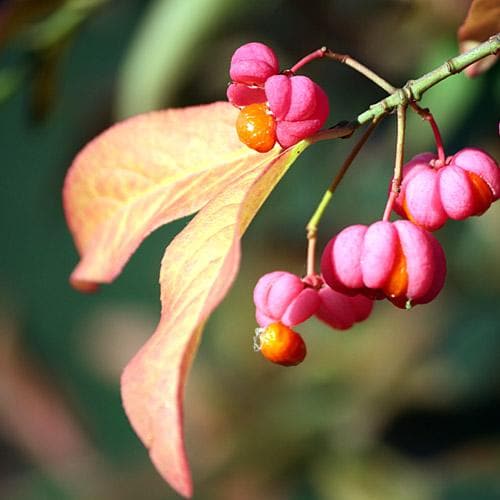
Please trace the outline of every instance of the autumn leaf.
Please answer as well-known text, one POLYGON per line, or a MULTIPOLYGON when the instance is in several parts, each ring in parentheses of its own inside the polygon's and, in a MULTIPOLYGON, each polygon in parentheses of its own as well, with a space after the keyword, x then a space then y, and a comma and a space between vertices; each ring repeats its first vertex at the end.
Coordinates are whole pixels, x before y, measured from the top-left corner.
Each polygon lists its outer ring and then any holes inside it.
POLYGON ((209 316, 225 296, 237 273, 240 259, 240 238, 265 199, 289 167, 309 143, 303 141, 266 164, 260 163, 236 176, 210 203, 206 205, 168 247, 163 257, 160 275, 162 310, 161 319, 154 334, 127 366, 122 377, 122 397, 126 412, 135 430, 149 450, 151 458, 161 475, 183 496, 192 496, 192 482, 184 446, 182 412, 182 403, 185 380, 198 345, 202 328, 209 316))
POLYGON ((71 275, 71 283, 83 292, 93 290, 96 283, 109 283, 115 278, 144 238, 161 225, 199 210, 220 190, 233 181, 235 177, 255 168, 255 162, 262 166, 280 154, 278 146, 267 154, 260 154, 242 145, 237 137, 234 126, 238 110, 228 103, 221 103, 143 114, 120 123, 105 131, 86 146, 75 159, 66 178, 63 191, 63 200, 66 218, 82 260, 71 275))
MULTIPOLYGON (((458 31, 458 37, 461 53, 471 50, 486 40, 500 31, 500 4, 498 0, 472 0, 471 4, 464 21, 458 31)), ((497 56, 491 55, 471 65, 464 70, 465 74, 470 77, 475 77, 487 70, 496 62, 497 56)))
MULTIPOLYGON (((122 378, 122 399, 127 414, 134 429, 149 450, 151 458, 160 473, 179 493, 189 497, 192 493, 192 483, 184 445, 182 411, 184 385, 205 321, 227 293, 238 271, 240 258, 240 238, 264 201, 292 163, 311 142, 307 139, 284 151, 277 147, 265 154, 257 153, 240 143, 235 132, 236 110, 228 102, 145 114, 114 126, 89 143, 76 158, 67 175, 63 192, 66 217, 82 259, 71 276, 72 284, 86 292, 96 283, 110 282, 118 275, 132 253, 147 235, 162 224, 199 210, 199 212, 166 249, 162 262, 160 276, 162 311, 160 321, 154 334, 125 368, 122 378)), ((329 137, 350 135, 353 129, 347 125, 329 131, 329 137)))
POLYGON ((471 4, 465 19, 458 32, 458 37, 460 41, 473 40, 481 42, 486 40, 500 31, 500 5, 498 0, 472 0, 471 4))
POLYGON ((278 147, 265 154, 256 153, 240 143, 233 129, 237 111, 228 102, 209 105, 151 113, 132 118, 109 129, 88 144, 76 158, 67 175, 63 192, 66 217, 82 259, 71 276, 72 284, 84 291, 91 290, 94 283, 110 282, 118 275, 130 256, 144 238, 157 227, 176 218, 201 210, 165 251, 160 274, 162 313, 156 332, 125 369, 122 381, 123 402, 133 427, 150 451, 152 460, 160 472, 180 493, 189 496, 193 490, 184 448, 182 424, 182 398, 185 379, 205 321, 227 292, 239 268, 240 238, 262 203, 291 164, 309 143, 305 141, 282 153, 278 147))

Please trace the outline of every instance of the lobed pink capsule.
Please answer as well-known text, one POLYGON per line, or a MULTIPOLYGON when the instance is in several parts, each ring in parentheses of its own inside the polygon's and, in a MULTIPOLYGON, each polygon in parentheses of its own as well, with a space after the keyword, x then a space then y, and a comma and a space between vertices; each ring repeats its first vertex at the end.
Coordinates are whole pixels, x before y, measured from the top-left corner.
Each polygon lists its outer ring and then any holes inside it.
POLYGON ((321 269, 325 282, 333 289, 349 295, 361 294, 369 298, 376 299, 387 298, 397 306, 403 308, 411 305, 427 303, 436 297, 443 285, 446 273, 446 262, 443 250, 438 242, 431 234, 409 221, 401 220, 395 222, 379 221, 369 226, 359 225, 349 226, 333 238, 326 246, 322 256, 321 269))
POLYGON ((256 103, 261 103, 267 100, 264 89, 264 83, 269 77, 278 73, 279 69, 279 65, 278 60, 274 52, 270 47, 258 42, 252 42, 239 47, 234 53, 231 60, 230 71, 230 76, 232 81, 227 90, 227 99, 235 106, 241 107, 256 103))
POLYGON ((373 307, 373 300, 361 295, 349 296, 334 290, 326 284, 319 291, 320 304, 316 313, 316 317, 330 326, 336 329, 343 330, 351 328, 356 323, 365 320, 371 314, 373 307))
POLYGON ((315 313, 319 306, 320 301, 317 290, 308 286, 296 275, 283 271, 276 271, 267 274, 260 278, 254 290, 253 296, 256 309, 256 318, 257 322, 261 327, 265 327, 273 323, 280 322, 287 326, 294 326, 308 319, 315 313))
POLYGON ((252 42, 239 47, 234 53, 231 59, 230 72, 231 81, 249 85, 263 85, 269 77, 278 73, 279 69, 279 65, 278 60, 273 50, 266 45, 259 42, 252 42))
POLYGON ((472 148, 465 148, 446 160, 444 164, 440 163, 435 155, 428 153, 419 154, 404 166, 403 173, 403 180, 400 193, 396 200, 394 207, 395 211, 427 230, 432 231, 441 228, 448 218, 459 220, 475 215, 480 215, 486 211, 492 203, 500 197, 500 169, 496 160, 480 149, 472 148))
POLYGON ((305 76, 293 76, 293 74, 278 74, 279 68, 277 59, 272 49, 259 42, 253 42, 242 46, 236 50, 231 59, 230 74, 232 81, 227 90, 227 99, 234 105, 241 108, 254 104, 267 102, 269 111, 276 120, 276 139, 283 148, 290 147, 301 140, 314 134, 324 125, 329 113, 329 104, 327 96, 321 87, 305 76))
POLYGON ((256 317, 258 324, 262 327, 266 327, 271 324, 280 323, 289 326, 294 326, 308 319, 314 315, 333 328, 342 330, 350 328, 354 323, 365 320, 371 313, 374 301, 361 295, 349 296, 331 289, 328 285, 322 284, 322 279, 318 277, 319 282, 315 282, 315 288, 305 280, 301 280, 298 276, 282 271, 277 271, 265 275, 259 280, 254 290, 254 302, 256 306, 256 317))
POLYGON ((227 97, 229 102, 238 107, 242 107, 257 103, 264 103, 267 99, 263 88, 250 86, 239 83, 232 83, 228 86, 227 93, 227 97))
POLYGON ((303 76, 274 75, 268 78, 265 83, 265 91, 269 107, 276 119, 277 123, 276 131, 277 139, 281 146, 286 148, 315 133, 324 125, 329 113, 329 104, 327 96, 320 86, 307 77, 303 76))

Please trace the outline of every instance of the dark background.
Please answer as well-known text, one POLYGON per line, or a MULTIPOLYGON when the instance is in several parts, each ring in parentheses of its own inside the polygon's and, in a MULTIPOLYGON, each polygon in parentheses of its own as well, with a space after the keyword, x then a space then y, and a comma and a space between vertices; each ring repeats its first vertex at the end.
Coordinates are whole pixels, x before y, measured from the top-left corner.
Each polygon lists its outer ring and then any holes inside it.
MULTIPOLYGON (((61 208, 61 188, 67 167, 85 143, 118 119, 150 109, 184 106, 224 99, 230 55, 240 44, 259 40, 274 47, 284 68, 321 45, 353 55, 396 85, 419 76, 458 53, 456 34, 469 2, 452 0, 378 1, 185 0, 145 1, 0 1, 0 242, 0 497, 8 499, 164 499, 177 497, 157 474, 123 414, 119 394, 119 374, 126 363, 154 329, 159 316, 158 266, 166 245, 186 221, 177 222, 155 232, 144 243, 115 283, 94 295, 81 295, 70 288, 67 278, 78 260, 61 208)), ((437 235, 447 252, 449 272, 444 290, 433 303, 406 312, 379 302, 371 318, 347 332, 334 332, 313 320, 299 328, 308 343, 308 358, 292 370, 270 365, 250 348, 255 323, 251 293, 258 276, 279 268, 300 274, 304 271, 305 224, 353 141, 345 140, 315 145, 303 155, 268 200, 243 240, 244 261, 235 286, 209 322, 188 383, 186 399, 186 432, 195 483, 195 499, 483 500, 500 498, 500 331, 499 294, 500 203, 480 218, 448 223, 437 235)), ((437 117, 449 155, 465 146, 482 147, 498 158, 499 67, 472 81, 458 74, 428 92, 423 101, 437 117)), ((343 182, 319 230, 322 245, 346 224, 374 222, 382 213, 394 159, 395 119, 389 118, 380 126, 343 182)), ((384 94, 350 69, 332 62, 313 62, 306 71, 329 92, 331 107, 330 124, 355 117, 384 94)), ((410 116, 405 157, 433 148, 430 128, 417 117, 410 116)))

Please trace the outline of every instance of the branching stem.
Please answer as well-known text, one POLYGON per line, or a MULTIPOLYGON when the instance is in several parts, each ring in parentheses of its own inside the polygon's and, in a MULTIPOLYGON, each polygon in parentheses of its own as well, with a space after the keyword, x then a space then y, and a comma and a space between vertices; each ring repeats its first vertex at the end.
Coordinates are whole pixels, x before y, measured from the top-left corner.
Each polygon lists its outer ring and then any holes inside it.
POLYGON ((397 136, 396 151, 394 173, 391 185, 391 189, 383 216, 383 221, 388 221, 392 212, 393 207, 395 200, 399 194, 402 177, 402 170, 404 158, 404 145, 405 139, 406 117, 407 105, 399 105, 397 109, 397 136))
POLYGON ((322 47, 307 55, 297 62, 290 70, 291 73, 295 73, 304 66, 314 60, 322 58, 327 58, 346 65, 350 67, 367 78, 390 94, 396 91, 397 89, 373 71, 356 60, 349 55, 336 53, 326 47, 322 47))
POLYGON ((290 72, 295 73, 301 68, 310 62, 317 59, 323 58, 328 50, 326 47, 322 47, 314 51, 304 57, 297 62, 290 70, 290 72))
POLYGON ((336 61, 346 65, 350 67, 370 80, 388 93, 391 94, 397 90, 396 88, 388 82, 373 71, 368 68, 350 56, 346 54, 339 54, 332 51, 327 48, 323 56, 336 61))
POLYGON ((460 72, 468 66, 489 55, 498 53, 500 50, 500 33, 497 33, 487 41, 479 45, 472 50, 450 59, 437 68, 417 79, 409 81, 402 89, 404 94, 398 90, 382 100, 372 105, 357 117, 357 123, 362 124, 372 121, 376 117, 391 112, 400 105, 406 102, 411 101, 415 102, 420 100, 423 94, 432 87, 443 80, 455 74, 460 72))
POLYGON ((307 260, 307 276, 315 276, 315 255, 318 224, 338 185, 356 156, 381 118, 397 109, 397 119, 398 125, 395 166, 391 189, 382 219, 389 220, 395 200, 399 193, 402 177, 406 120, 406 112, 409 105, 432 126, 440 161, 446 160, 442 140, 436 123, 430 111, 422 108, 416 104, 425 92, 438 83, 454 74, 459 73, 468 66, 491 54, 497 54, 500 50, 500 32, 488 40, 469 51, 450 59, 437 68, 417 79, 408 81, 402 88, 398 89, 393 86, 368 68, 347 55, 337 54, 323 47, 302 58, 290 71, 295 72, 305 65, 316 59, 327 57, 347 65, 359 72, 391 95, 372 105, 353 121, 341 123, 334 127, 319 132, 306 140, 310 143, 350 136, 360 125, 372 122, 353 149, 322 198, 307 226, 308 251, 307 260))
MULTIPOLYGON (((497 54, 500 50, 500 32, 488 40, 469 51, 452 58, 437 68, 417 79, 408 81, 401 89, 396 89, 387 97, 371 105, 354 120, 347 125, 350 132, 346 129, 344 136, 352 134, 359 126, 392 112, 401 104, 415 103, 420 100, 425 92, 441 81, 455 74, 460 72, 468 66, 492 54, 497 54)), ((335 139, 341 136, 337 127, 319 132, 307 140, 312 143, 324 140, 335 139)), ((324 52, 321 56, 311 57, 307 56, 303 60, 309 57, 308 61, 318 57, 324 57, 324 52)))
POLYGON ((350 154, 345 160, 327 190, 324 194, 306 227, 308 243, 307 258, 307 276, 311 276, 315 274, 315 253, 317 237, 317 228, 327 206, 332 198, 333 194, 357 155, 364 145, 381 119, 378 119, 371 123, 358 141, 354 146, 350 154))

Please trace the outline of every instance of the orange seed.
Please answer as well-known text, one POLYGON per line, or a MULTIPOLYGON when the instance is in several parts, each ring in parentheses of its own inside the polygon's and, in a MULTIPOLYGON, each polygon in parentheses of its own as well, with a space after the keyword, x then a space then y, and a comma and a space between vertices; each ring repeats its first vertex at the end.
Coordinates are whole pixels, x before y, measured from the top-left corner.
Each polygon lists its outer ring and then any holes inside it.
POLYGON ((255 330, 258 338, 258 348, 264 357, 273 362, 285 366, 293 366, 302 362, 306 355, 306 346, 301 336, 290 328, 279 322, 268 325, 267 327, 255 330))
POLYGON ((236 128, 239 139, 250 148, 262 153, 270 151, 273 147, 276 141, 276 122, 269 110, 266 103, 255 103, 241 109, 236 122, 236 128))
POLYGON ((473 215, 480 215, 486 211, 492 203, 493 199, 493 195, 487 183, 478 175, 470 171, 465 171, 471 183, 471 187, 473 192, 475 209, 473 215))
POLYGON ((394 264, 388 280, 384 286, 383 291, 390 300, 394 300, 399 303, 403 298, 406 303, 406 295, 408 284, 408 276, 406 264, 406 258, 403 253, 400 242, 398 242, 394 264))

